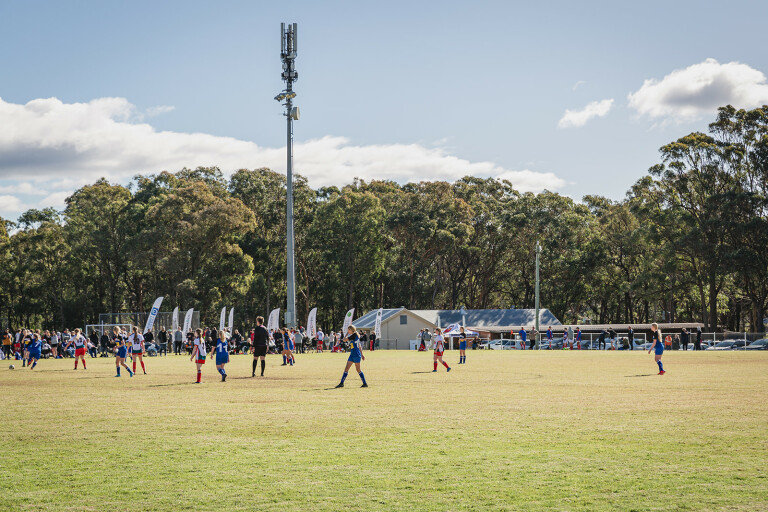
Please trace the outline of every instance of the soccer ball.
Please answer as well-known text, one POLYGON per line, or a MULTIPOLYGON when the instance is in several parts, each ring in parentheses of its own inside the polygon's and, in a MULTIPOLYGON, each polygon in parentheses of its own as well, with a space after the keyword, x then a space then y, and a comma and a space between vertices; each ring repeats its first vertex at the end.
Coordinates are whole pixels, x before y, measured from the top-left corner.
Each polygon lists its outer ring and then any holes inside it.
POLYGON ((11 364, 9 367, 10 370, 14 370, 15 369, 15 365, 11 364))

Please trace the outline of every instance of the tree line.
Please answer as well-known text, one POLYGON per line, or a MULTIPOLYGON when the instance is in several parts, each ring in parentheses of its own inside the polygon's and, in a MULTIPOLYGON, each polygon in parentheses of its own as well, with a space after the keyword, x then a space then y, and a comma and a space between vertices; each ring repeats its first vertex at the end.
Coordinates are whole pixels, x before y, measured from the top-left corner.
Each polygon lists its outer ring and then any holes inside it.
MULTIPOLYGON (((745 111, 722 107, 707 133, 692 133, 660 148, 660 161, 619 200, 590 195, 578 201, 554 192, 520 193, 507 181, 469 176, 452 183, 442 181, 399 184, 386 179, 313 189, 301 175, 295 181, 296 278, 298 319, 318 306, 318 323, 325 328, 338 327, 347 309, 354 307, 360 312, 380 307, 433 309, 534 307, 535 292, 535 245, 541 241, 541 301, 565 322, 630 323, 661 321, 702 321, 708 329, 762 330, 768 299, 768 106, 745 111)), ((53 328, 94 323, 103 312, 146 311, 155 297, 165 295, 164 308, 199 309, 202 323, 216 323, 221 305, 236 307, 236 324, 252 324, 256 316, 286 304, 285 258, 286 176, 265 168, 237 170, 228 180, 216 166, 136 176, 127 187, 101 179, 72 193, 63 211, 31 209, 0 226, 0 315, 8 325, 53 328)))

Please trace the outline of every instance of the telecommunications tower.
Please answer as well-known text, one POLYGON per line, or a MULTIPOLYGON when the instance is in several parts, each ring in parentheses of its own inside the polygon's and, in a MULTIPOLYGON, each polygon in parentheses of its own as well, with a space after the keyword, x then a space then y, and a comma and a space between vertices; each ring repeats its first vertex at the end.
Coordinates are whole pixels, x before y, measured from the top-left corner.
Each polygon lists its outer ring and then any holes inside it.
POLYGON ((293 83, 298 79, 298 74, 295 69, 295 61, 297 53, 297 23, 289 24, 281 23, 281 56, 283 71, 281 76, 286 85, 285 89, 274 98, 285 106, 285 115, 287 119, 287 214, 286 218, 287 228, 287 304, 285 314, 285 325, 290 328, 296 328, 295 270, 294 253, 294 224, 293 201, 293 171, 292 167, 293 149, 293 133, 292 122, 299 119, 299 107, 294 107, 292 101, 296 94, 292 89, 293 83))

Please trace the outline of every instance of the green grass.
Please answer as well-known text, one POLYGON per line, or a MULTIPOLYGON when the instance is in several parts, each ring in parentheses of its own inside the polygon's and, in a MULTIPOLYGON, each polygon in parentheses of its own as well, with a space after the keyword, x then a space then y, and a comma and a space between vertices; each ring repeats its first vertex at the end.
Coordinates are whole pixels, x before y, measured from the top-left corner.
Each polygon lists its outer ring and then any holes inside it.
POLYGON ((370 354, 362 365, 371 388, 361 389, 353 369, 345 389, 330 389, 338 382, 346 357, 331 353, 299 355, 296 367, 280 367, 277 355, 268 357, 267 378, 250 378, 251 356, 232 356, 228 381, 222 384, 211 360, 205 366, 202 386, 193 384, 196 369, 186 357, 147 358, 148 376, 114 378, 113 359, 88 359, 88 371, 72 371, 72 360, 43 360, 35 370, 0 368, 0 391, 3 396, 0 448, 0 510, 113 511, 245 510, 292 511, 641 510, 768 510, 768 394, 768 353, 668 353, 663 357, 669 373, 658 377, 652 356, 644 353, 547 352, 468 352, 468 365, 456 366, 457 351, 446 356, 455 369, 432 374, 431 353, 382 351, 370 354))

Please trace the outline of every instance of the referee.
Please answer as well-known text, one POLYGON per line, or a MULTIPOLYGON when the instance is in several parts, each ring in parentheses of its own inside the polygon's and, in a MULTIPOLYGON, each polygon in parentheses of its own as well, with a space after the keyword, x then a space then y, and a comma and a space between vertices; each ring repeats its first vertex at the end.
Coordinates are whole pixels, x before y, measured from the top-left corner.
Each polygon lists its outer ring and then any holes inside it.
POLYGON ((258 358, 261 360, 261 376, 264 377, 265 363, 265 358, 267 351, 269 336, 267 329, 263 326, 264 318, 260 316, 256 318, 257 325, 254 332, 253 343, 253 354, 252 377, 255 377, 258 358))

